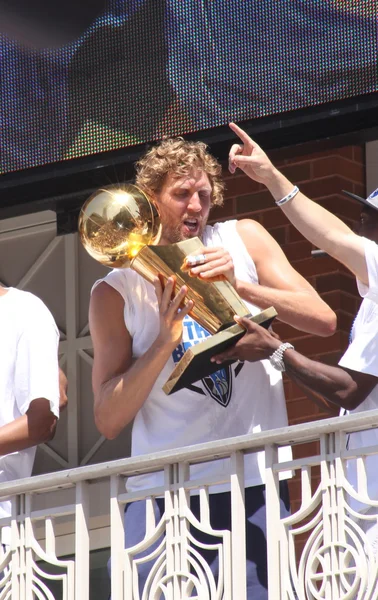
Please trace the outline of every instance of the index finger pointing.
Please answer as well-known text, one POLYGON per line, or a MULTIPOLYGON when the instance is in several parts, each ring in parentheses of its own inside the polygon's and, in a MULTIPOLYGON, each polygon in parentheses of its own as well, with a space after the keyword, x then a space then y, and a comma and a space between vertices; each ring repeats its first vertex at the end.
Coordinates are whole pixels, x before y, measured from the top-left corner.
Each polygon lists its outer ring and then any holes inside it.
POLYGON ((250 146, 248 147, 253 147, 256 145, 247 133, 237 125, 234 123, 229 123, 229 126, 234 133, 239 137, 244 144, 250 146))

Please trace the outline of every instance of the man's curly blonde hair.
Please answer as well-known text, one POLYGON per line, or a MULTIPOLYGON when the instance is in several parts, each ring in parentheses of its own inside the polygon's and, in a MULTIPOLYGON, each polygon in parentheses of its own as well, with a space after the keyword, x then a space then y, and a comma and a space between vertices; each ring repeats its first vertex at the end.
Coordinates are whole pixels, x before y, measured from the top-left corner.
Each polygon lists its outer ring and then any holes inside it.
POLYGON ((158 145, 151 148, 136 164, 136 185, 146 193, 158 193, 162 189, 167 175, 171 173, 178 178, 189 174, 194 170, 200 169, 207 174, 212 188, 211 206, 219 206, 223 204, 223 198, 224 184, 221 177, 221 165, 208 151, 205 143, 187 141, 180 137, 165 139, 158 145))

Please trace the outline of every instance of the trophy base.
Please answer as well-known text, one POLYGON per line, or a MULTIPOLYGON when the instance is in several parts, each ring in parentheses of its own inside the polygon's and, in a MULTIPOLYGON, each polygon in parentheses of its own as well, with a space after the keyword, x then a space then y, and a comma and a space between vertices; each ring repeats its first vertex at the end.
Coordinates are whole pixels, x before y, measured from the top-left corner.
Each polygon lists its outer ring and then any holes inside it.
MULTIPOLYGON (((204 341, 188 349, 182 358, 178 363, 163 387, 163 391, 168 395, 172 394, 217 371, 223 366, 227 366, 237 361, 233 360, 226 361, 220 365, 210 361, 213 356, 223 351, 232 346, 245 334, 245 330, 237 324, 235 324, 209 337, 204 341)), ((274 307, 270 307, 253 316, 249 316, 250 320, 268 329, 277 314, 274 307)))

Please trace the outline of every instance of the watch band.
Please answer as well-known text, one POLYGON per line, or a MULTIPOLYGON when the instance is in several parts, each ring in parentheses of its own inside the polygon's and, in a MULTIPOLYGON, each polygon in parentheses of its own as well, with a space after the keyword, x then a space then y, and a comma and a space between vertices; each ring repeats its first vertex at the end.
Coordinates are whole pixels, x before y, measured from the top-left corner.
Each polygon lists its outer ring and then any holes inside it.
POLYGON ((270 362, 274 368, 281 372, 285 372, 285 364, 283 358, 284 352, 288 349, 294 349, 293 345, 287 342, 280 344, 279 348, 274 351, 269 357, 270 362))

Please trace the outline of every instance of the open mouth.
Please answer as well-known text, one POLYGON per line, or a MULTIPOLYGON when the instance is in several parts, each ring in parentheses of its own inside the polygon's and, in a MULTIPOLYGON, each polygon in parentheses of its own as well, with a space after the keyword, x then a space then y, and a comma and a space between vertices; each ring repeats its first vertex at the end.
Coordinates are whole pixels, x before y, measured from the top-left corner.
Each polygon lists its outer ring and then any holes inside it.
POLYGON ((186 219, 184 222, 185 227, 191 232, 193 233, 199 230, 199 219, 193 218, 191 219, 186 219))

